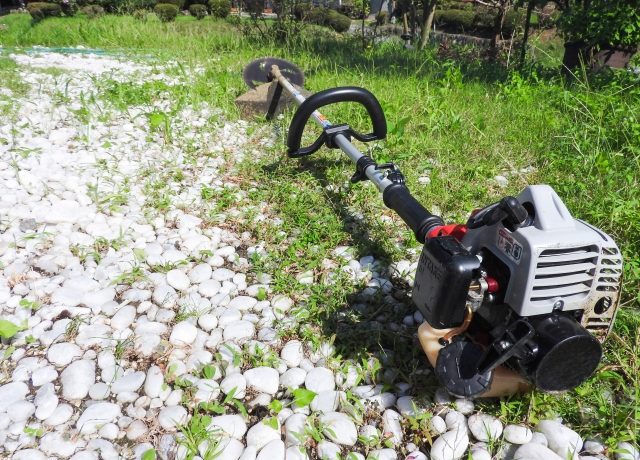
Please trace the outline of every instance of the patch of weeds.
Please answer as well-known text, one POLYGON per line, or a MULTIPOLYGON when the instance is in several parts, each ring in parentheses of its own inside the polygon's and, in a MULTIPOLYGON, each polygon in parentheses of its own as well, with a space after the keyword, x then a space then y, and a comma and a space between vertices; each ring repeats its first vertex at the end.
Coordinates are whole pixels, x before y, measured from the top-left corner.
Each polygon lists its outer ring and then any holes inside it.
POLYGON ((24 330, 24 328, 9 321, 4 319, 0 319, 0 339, 10 339, 16 335, 20 331, 24 330))
POLYGON ((147 280, 147 278, 142 267, 138 265, 134 265, 130 271, 124 272, 117 276, 111 283, 113 285, 125 284, 126 285, 131 285, 139 281, 147 280))
POLYGON ((69 341, 73 340, 77 335, 79 331, 80 325, 88 322, 88 321, 85 315, 78 315, 74 317, 70 321, 66 326, 64 335, 66 340, 69 341))
POLYGON ((205 460, 214 460, 219 454, 218 450, 222 434, 219 429, 209 429, 212 420, 211 416, 195 413, 187 424, 179 426, 178 428, 181 435, 177 439, 178 444, 184 447, 186 451, 186 460, 191 460, 195 457, 199 457, 205 460))
POLYGON ((134 343, 134 337, 128 337, 125 339, 117 339, 114 349, 114 355, 116 360, 119 361, 123 358, 126 352, 133 349, 134 343))
POLYGON ((248 418, 248 412, 242 400, 235 397, 236 392, 236 388, 233 388, 220 402, 216 401, 201 402, 198 406, 198 409, 206 413, 211 413, 219 415, 226 414, 228 409, 231 408, 237 410, 243 417, 248 418))
POLYGON ((19 305, 20 307, 34 311, 39 309, 41 305, 40 304, 40 303, 34 300, 31 300, 24 298, 19 301, 19 305))

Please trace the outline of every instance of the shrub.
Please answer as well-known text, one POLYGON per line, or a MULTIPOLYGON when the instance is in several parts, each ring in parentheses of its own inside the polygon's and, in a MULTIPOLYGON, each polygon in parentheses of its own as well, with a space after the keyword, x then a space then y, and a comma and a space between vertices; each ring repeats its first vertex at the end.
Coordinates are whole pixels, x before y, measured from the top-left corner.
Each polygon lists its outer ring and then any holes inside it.
POLYGON ((334 10, 329 10, 328 16, 325 24, 337 32, 340 33, 346 32, 349 28, 351 24, 351 19, 346 16, 341 14, 334 10))
POLYGON ((218 18, 226 18, 230 14, 231 10, 231 4, 230 0, 209 0, 209 9, 212 16, 218 18))
POLYGON ((306 2, 302 2, 296 4, 293 9, 293 14, 296 19, 300 21, 302 20, 306 20, 312 8, 311 4, 306 2))
POLYGON ((101 16, 105 13, 104 9, 102 6, 93 4, 89 4, 81 8, 81 13, 85 15, 89 18, 93 18, 101 16))
POLYGON ((146 21, 148 17, 149 13, 149 11, 144 9, 138 9, 132 12, 133 17, 141 21, 146 21))
POLYGON ((385 11, 381 11, 375 16, 376 24, 379 26, 386 24, 388 21, 388 13, 385 11))
POLYGON ((34 21, 39 21, 44 19, 48 17, 58 17, 62 15, 62 8, 58 5, 53 3, 39 2, 32 2, 27 5, 27 9, 31 16, 34 21))
POLYGON ((162 0, 158 2, 160 3, 158 4, 170 4, 174 5, 180 10, 182 10, 184 6, 185 0, 162 0))
POLYGON ((159 3, 154 7, 154 11, 161 21, 165 22, 169 22, 174 21, 179 12, 178 6, 171 4, 163 3, 159 3))
POLYGON ((435 16, 435 20, 437 24, 445 26, 447 29, 458 32, 463 32, 472 29, 474 25, 474 12, 463 10, 436 10, 435 16))
POLYGON ((50 2, 59 5, 62 11, 65 16, 73 16, 78 10, 78 4, 77 0, 50 0, 50 2))
POLYGON ((317 7, 319 8, 313 8, 308 12, 306 16, 306 20, 310 23, 320 25, 326 25, 329 13, 329 10, 326 8, 317 7))
POLYGON ((207 9, 205 5, 199 4, 192 4, 189 8, 189 10, 190 14, 198 19, 203 19, 207 14, 207 9))

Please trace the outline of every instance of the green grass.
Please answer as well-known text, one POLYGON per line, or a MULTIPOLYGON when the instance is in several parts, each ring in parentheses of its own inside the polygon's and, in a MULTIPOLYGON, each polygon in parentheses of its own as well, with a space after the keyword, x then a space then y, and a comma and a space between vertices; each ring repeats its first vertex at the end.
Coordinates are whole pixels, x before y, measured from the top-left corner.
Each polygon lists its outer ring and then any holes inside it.
MULTIPOLYGON (((89 46, 156 62, 177 61, 176 72, 197 68, 187 83, 171 87, 155 82, 133 87, 105 80, 98 85, 100 95, 119 108, 150 104, 155 98, 171 96, 177 107, 205 102, 224 109, 226 119, 239 117, 232 100, 246 90, 241 78, 242 65, 259 56, 276 55, 293 60, 307 73, 306 87, 314 91, 340 85, 365 86, 381 100, 391 129, 387 141, 366 147, 377 160, 395 160, 405 173, 409 187, 420 201, 450 222, 465 221, 470 210, 518 192, 529 183, 550 183, 575 215, 612 234, 625 255, 624 307, 606 347, 606 358, 597 374, 578 389, 561 395, 534 393, 484 405, 485 410, 500 415, 504 421, 533 422, 547 415, 561 415, 584 435, 600 435, 610 446, 640 430, 637 402, 640 396, 640 339, 638 335, 640 296, 640 85, 629 73, 583 77, 572 85, 563 85, 556 75, 558 50, 548 46, 543 59, 519 73, 468 55, 456 59, 439 56, 434 49, 414 53, 391 43, 361 52, 359 42, 314 30, 293 45, 283 48, 244 39, 226 22, 212 20, 194 21, 184 18, 168 24, 152 21, 143 24, 130 17, 72 18, 49 19, 32 27, 27 15, 10 15, 0 19, 9 28, 0 31, 1 46, 89 46), (499 174, 509 176, 509 186, 501 189, 490 179, 499 174), (428 173, 430 185, 418 185, 417 178, 428 173)), ((373 254, 387 263, 414 256, 418 248, 409 231, 385 207, 371 183, 348 184, 353 167, 340 152, 323 150, 302 162, 284 159, 284 138, 291 113, 269 126, 254 123, 249 128, 257 138, 275 130, 280 135, 275 147, 236 165, 235 175, 243 181, 244 196, 202 188, 202 198, 211 199, 215 213, 268 202, 270 215, 282 219, 281 226, 237 222, 239 230, 249 230, 272 251, 265 257, 253 259, 257 269, 274 274, 273 290, 294 296, 304 319, 302 329, 283 332, 316 341, 333 339, 344 360, 353 359, 361 369, 380 366, 365 359, 383 349, 398 351, 389 361, 401 371, 398 379, 413 382, 419 393, 430 394, 435 380, 420 373, 426 369, 425 360, 411 334, 371 327, 375 318, 398 322, 413 309, 407 298, 403 308, 389 308, 381 297, 367 303, 366 308, 355 311, 347 306, 356 302, 362 286, 340 277, 332 284, 298 285, 295 275, 312 269, 317 280, 325 280, 324 262, 338 244, 351 244, 359 256, 373 254), (393 219, 392 226, 381 217, 393 219)), ((347 104, 324 111, 334 123, 347 122, 362 132, 368 130, 366 115, 360 108, 347 104)), ((170 206, 163 187, 148 183, 151 206, 163 212, 170 206)), ((0 59, 0 73, 12 65, 0 59)), ((309 140, 318 132, 310 129, 309 140)))

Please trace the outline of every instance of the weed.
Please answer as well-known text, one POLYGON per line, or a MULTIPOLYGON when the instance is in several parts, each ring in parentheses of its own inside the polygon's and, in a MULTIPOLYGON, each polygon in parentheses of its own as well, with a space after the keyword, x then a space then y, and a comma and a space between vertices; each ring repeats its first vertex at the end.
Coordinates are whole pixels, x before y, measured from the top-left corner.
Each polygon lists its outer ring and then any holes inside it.
POLYGON ((147 278, 142 267, 138 265, 134 265, 130 271, 124 272, 117 276, 111 283, 113 285, 125 284, 126 285, 131 285, 139 281, 147 279, 147 278))
POLYGON ((221 434, 218 430, 209 428, 211 421, 211 417, 207 415, 194 414, 187 424, 179 426, 179 430, 182 436, 178 437, 178 444, 183 446, 186 450, 186 460, 191 460, 195 457, 198 456, 204 460, 212 460, 219 455, 218 449, 220 442, 221 434))

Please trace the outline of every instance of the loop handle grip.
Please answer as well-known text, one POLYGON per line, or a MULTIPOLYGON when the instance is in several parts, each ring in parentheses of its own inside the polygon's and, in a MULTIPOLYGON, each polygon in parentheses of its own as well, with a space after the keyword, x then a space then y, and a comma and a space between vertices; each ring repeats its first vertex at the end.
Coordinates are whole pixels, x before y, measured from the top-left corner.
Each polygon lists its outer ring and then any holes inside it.
POLYGON ((303 102, 295 113, 290 125, 287 139, 288 155, 292 157, 300 157, 316 152, 327 140, 326 126, 322 135, 310 146, 301 148, 301 142, 304 129, 310 117, 315 110, 330 104, 341 102, 357 102, 365 107, 372 122, 373 131, 368 134, 362 134, 351 130, 347 133, 362 142, 384 139, 387 133, 387 127, 385 115, 379 102, 373 94, 364 88, 348 86, 324 90, 312 95, 303 102))

